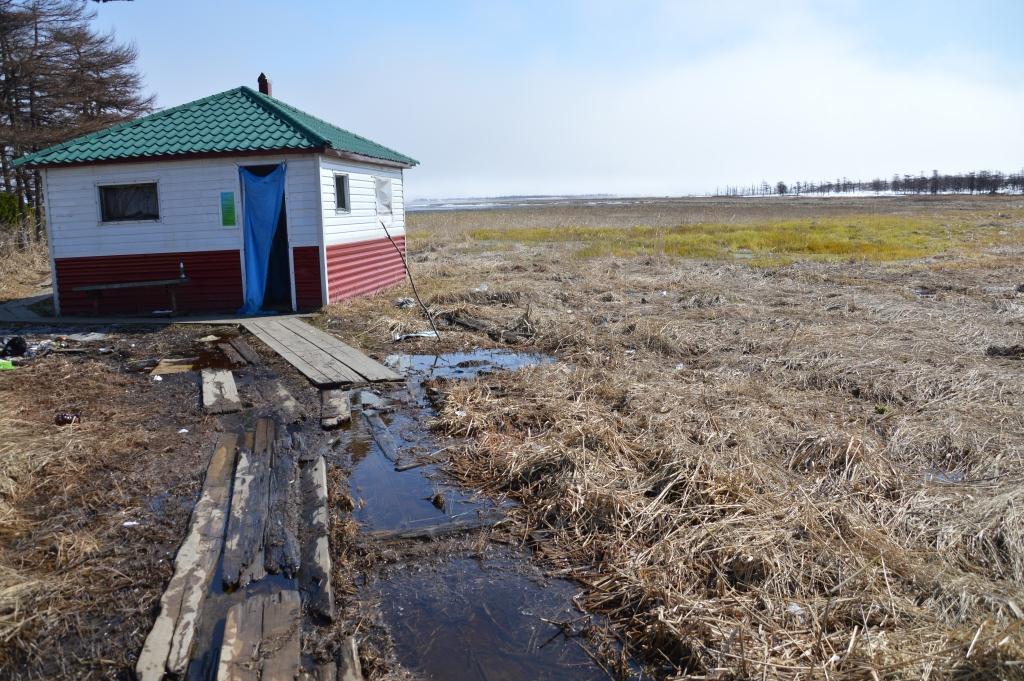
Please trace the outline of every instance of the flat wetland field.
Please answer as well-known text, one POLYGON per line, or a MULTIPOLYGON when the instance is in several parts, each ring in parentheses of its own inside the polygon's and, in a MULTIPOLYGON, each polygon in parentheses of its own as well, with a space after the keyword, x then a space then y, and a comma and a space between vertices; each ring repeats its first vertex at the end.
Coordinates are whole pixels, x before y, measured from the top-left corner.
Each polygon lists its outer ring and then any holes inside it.
MULTIPOLYGON (((502 344, 554 356, 558 362, 451 386, 434 428, 469 439, 449 463, 463 482, 519 501, 515 516, 541 563, 584 584, 583 605, 608 616, 625 649, 660 675, 689 674, 703 678, 1021 678, 1024 673, 1024 383, 1024 198, 1017 196, 838 199, 684 199, 597 206, 582 202, 507 210, 411 213, 408 217, 411 263, 421 295, 438 317, 442 348, 502 344), (489 332, 466 329, 466 317, 485 323, 489 332)), ((393 333, 427 329, 418 310, 396 310, 391 294, 330 309, 334 325, 365 330, 348 337, 367 346, 393 333)), ((439 344, 420 339, 417 347, 426 353, 439 344)))
MULTIPOLYGON (((341 616, 325 636, 304 636, 303 653, 318 660, 337 649, 336 635, 355 635, 368 679, 404 679, 376 605, 360 603, 359 590, 383 563, 411 567, 413 596, 435 554, 450 553, 465 573, 497 546, 525 551, 534 571, 578 586, 576 604, 597 619, 587 633, 569 621, 553 624, 580 643, 609 678, 673 678, 730 679, 966 679, 1024 677, 1024 196, 944 197, 875 198, 653 199, 607 203, 571 201, 508 209, 408 213, 409 264, 441 338, 393 338, 431 328, 422 309, 395 305, 413 292, 408 284, 324 309, 313 322, 377 358, 501 348, 552 359, 514 371, 494 371, 466 380, 436 379, 427 384, 433 410, 424 425, 444 446, 431 455, 453 482, 504 503, 507 521, 462 538, 378 552, 354 528, 361 501, 348 498, 350 463, 339 457, 330 472, 332 578, 341 616)), ((199 409, 194 374, 158 382, 124 368, 140 358, 188 356, 210 329, 178 326, 117 332, 104 342, 113 352, 53 353, 0 378, 0 678, 127 678, 148 631, 220 425, 199 409), (62 410, 81 414, 81 423, 58 427, 53 418, 62 410)), ((319 414, 316 392, 280 359, 263 349, 252 380, 278 375, 311 413, 319 414)), ((44 258, 10 265, 27 291, 46 276, 44 258)), ((402 616, 429 629, 422 612, 402 616)))

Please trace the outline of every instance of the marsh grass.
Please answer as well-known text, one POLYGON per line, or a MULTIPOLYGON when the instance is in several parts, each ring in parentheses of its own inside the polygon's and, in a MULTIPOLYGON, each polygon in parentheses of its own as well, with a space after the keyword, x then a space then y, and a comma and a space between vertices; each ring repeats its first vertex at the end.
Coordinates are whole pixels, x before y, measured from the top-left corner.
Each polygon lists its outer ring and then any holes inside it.
POLYGON ((469 232, 470 239, 486 242, 516 242, 525 244, 556 243, 579 244, 574 255, 584 258, 607 256, 667 255, 673 257, 709 259, 747 259, 753 264, 778 264, 781 259, 888 261, 914 259, 958 249, 969 249, 981 244, 989 245, 1020 241, 1019 233, 1000 235, 998 226, 978 227, 960 219, 941 216, 918 216, 853 214, 811 220, 793 219, 741 224, 717 223, 684 224, 673 227, 638 226, 633 228, 599 227, 476 229, 469 232))

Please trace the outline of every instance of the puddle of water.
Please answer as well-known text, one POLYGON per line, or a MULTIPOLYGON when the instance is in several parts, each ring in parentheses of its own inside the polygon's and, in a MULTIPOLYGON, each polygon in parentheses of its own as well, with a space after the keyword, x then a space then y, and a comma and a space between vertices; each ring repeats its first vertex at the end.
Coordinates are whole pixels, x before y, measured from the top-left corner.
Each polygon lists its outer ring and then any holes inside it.
MULTIPOLYGON (((404 529, 436 524, 492 511, 496 504, 485 499, 474 499, 472 494, 444 482, 433 464, 401 472, 395 471, 395 462, 388 458, 371 434, 369 426, 362 414, 355 414, 349 446, 354 465, 350 477, 350 493, 357 505, 352 514, 364 531, 404 529), (434 501, 438 494, 442 501, 440 509, 434 501)), ((436 451, 437 446, 415 417, 407 413, 381 414, 401 456, 400 462, 415 459, 415 453, 426 454, 436 451)))
MULTIPOLYGON (((592 621, 572 604, 579 587, 566 580, 538 580, 527 555, 508 551, 484 563, 467 557, 451 557, 426 567, 407 562, 366 588, 378 598, 401 664, 423 678, 442 680, 482 679, 490 681, 509 679, 606 679, 609 675, 590 657, 577 633, 592 621)), ((348 450, 353 464, 350 476, 351 494, 357 503, 354 515, 363 531, 405 529, 479 515, 500 516, 501 506, 450 483, 435 464, 398 472, 395 465, 438 450, 442 445, 425 426, 434 413, 423 384, 432 379, 468 379, 499 371, 510 371, 554 360, 545 356, 500 350, 436 355, 395 355, 386 363, 407 376, 406 386, 379 397, 361 393, 349 433, 348 450), (443 509, 431 502, 437 491, 444 497, 443 509)))
POLYGON ((391 355, 384 362, 390 367, 414 380, 421 380, 435 378, 472 378, 480 375, 502 370, 511 371, 529 366, 551 363, 554 359, 540 354, 530 353, 522 353, 499 349, 485 349, 462 353, 449 353, 437 355, 391 355))
POLYGON ((483 516, 494 516, 499 509, 495 503, 445 481, 437 466, 430 464, 399 472, 395 467, 413 463, 418 457, 431 455, 442 447, 425 425, 434 414, 422 386, 424 381, 436 378, 471 378, 501 370, 512 370, 554 360, 541 355, 498 350, 479 350, 471 352, 436 355, 394 355, 385 360, 389 365, 407 376, 406 390, 395 390, 382 397, 368 391, 361 392, 358 399, 362 409, 354 413, 348 446, 353 465, 349 480, 351 497, 357 502, 353 515, 364 531, 408 529, 483 516), (391 441, 383 447, 378 440, 382 437, 391 441), (382 426, 387 433, 374 432, 382 426), (373 423, 374 414, 381 420, 373 423), (394 446, 394 456, 389 451, 394 446))
POLYGON ((431 680, 467 679, 502 680, 536 679, 585 680, 610 678, 583 649, 584 641, 566 637, 557 623, 567 623, 569 632, 579 632, 590 620, 571 604, 579 588, 566 580, 550 580, 542 584, 516 570, 526 562, 525 557, 514 556, 484 563, 471 558, 453 558, 431 569, 406 568, 376 585, 385 618, 391 630, 397 656, 402 665, 431 680))

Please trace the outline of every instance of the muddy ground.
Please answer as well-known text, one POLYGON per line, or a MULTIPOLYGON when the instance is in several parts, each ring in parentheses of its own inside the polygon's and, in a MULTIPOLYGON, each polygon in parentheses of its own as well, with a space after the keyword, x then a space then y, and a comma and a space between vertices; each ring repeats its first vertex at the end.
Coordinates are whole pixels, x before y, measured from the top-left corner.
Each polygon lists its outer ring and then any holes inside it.
MULTIPOLYGON (((1024 249, 1013 245, 970 245, 909 262, 803 261, 768 267, 657 256, 580 258, 570 244, 475 241, 466 229, 515 223, 503 214, 445 217, 411 218, 411 268, 442 338, 393 339, 430 328, 421 309, 395 306, 408 287, 326 309, 314 322, 381 360, 391 355, 433 355, 496 348, 552 359, 514 372, 491 366, 483 375, 427 377, 422 394, 405 385, 375 392, 392 403, 383 416, 416 455, 430 458, 426 493, 406 515, 382 521, 360 480, 395 481, 370 475, 381 454, 364 422, 321 436, 314 418, 307 426, 328 447, 333 581, 342 617, 306 632, 302 649, 311 661, 332 657, 342 635, 355 634, 369 679, 431 673, 436 678, 595 678, 639 675, 709 678, 1009 678, 1020 676, 1024 565, 1022 365, 1024 338, 1024 249), (428 499, 438 490, 502 512, 499 524, 430 540, 381 541, 366 535, 368 522, 410 524, 421 511, 454 516, 428 499), (515 655, 465 658, 451 637, 494 651, 518 646, 544 663, 532 668, 515 655), (522 633, 539 622, 561 636, 555 655, 522 633), (530 619, 501 632, 506 620, 526 611, 530 619), (486 594, 495 594, 508 611, 490 609, 486 594)), ((54 353, 0 376, 4 469, 0 482, 0 667, 8 678, 127 678, 151 621, 220 426, 200 411, 195 373, 153 378, 125 370, 131 360, 192 355, 208 329, 180 326, 117 332, 109 341, 67 345, 85 353, 54 353), (54 425, 59 412, 79 413, 79 423, 54 425)), ((317 395, 298 373, 251 339, 263 362, 242 372, 241 395, 258 411, 260 382, 277 375, 314 416, 317 395)), ((1018 200, 940 204, 941 211, 962 210, 1011 234, 1024 230, 1024 205, 1018 200)), ((916 202, 869 210, 933 211, 935 203, 916 202)), ((656 209, 672 223, 682 219, 675 204, 656 209)), ((561 208, 547 224, 572 224, 561 208)))

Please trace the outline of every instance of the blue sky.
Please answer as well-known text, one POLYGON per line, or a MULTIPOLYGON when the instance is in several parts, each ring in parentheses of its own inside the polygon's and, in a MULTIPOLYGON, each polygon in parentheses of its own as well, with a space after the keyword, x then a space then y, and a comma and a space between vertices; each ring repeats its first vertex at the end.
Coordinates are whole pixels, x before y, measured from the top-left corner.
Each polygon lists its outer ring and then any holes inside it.
POLYGON ((594 193, 675 195, 761 181, 880 176, 925 170, 1020 169, 1024 164, 1024 1, 957 2, 824 0, 817 2, 674 1, 425 2, 269 1, 138 0, 97 5, 97 26, 137 44, 146 84, 161 106, 172 106, 242 84, 253 86, 260 70, 272 77, 275 97, 420 159, 423 164, 406 175, 410 197, 475 196, 521 193, 594 193))

